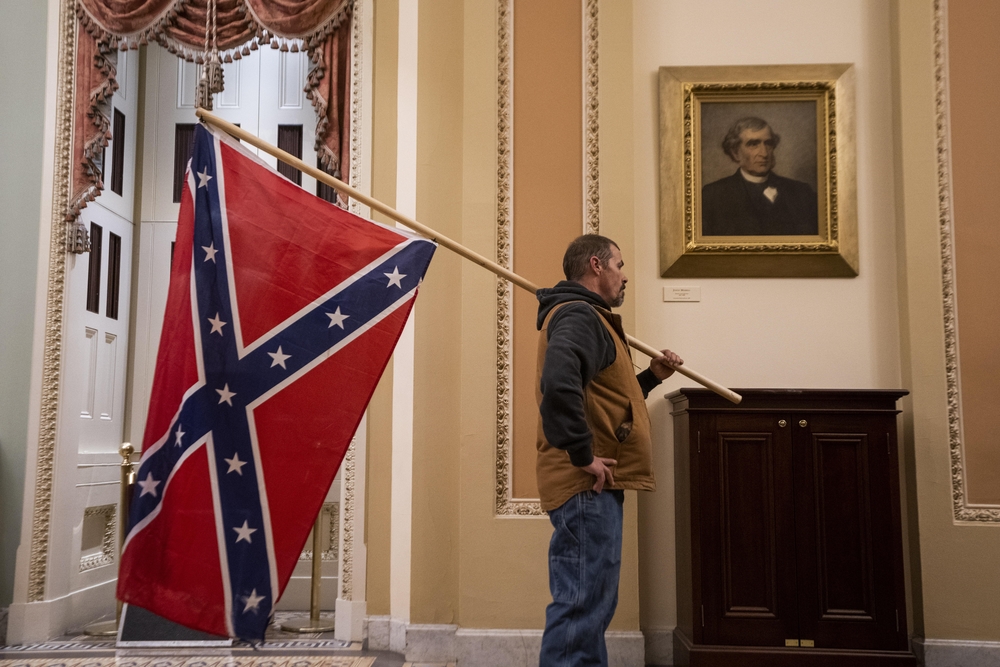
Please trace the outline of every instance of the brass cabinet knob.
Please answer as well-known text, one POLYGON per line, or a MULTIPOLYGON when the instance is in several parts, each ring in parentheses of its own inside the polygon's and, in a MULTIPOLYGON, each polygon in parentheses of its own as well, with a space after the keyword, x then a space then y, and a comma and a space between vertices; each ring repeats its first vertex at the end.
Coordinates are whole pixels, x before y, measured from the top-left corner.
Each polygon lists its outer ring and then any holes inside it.
POLYGON ((803 419, 798 422, 799 426, 803 428, 807 427, 808 423, 805 419, 803 419))
POLYGON ((784 419, 780 419, 778 422, 778 426, 782 428, 786 427, 788 422, 784 419))

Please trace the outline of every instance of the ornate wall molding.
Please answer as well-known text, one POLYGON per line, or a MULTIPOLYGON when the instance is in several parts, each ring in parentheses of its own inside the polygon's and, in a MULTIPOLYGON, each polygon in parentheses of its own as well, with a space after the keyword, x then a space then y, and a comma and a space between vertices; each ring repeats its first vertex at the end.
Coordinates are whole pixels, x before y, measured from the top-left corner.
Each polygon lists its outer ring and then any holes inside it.
MULTIPOLYGON (((352 29, 350 121, 350 158, 349 185, 365 193, 364 173, 362 167, 362 104, 364 37, 364 2, 355 2, 352 29)), ((357 442, 356 436, 351 442, 341 466, 342 500, 340 521, 343 543, 340 567, 340 598, 351 601, 353 592, 353 545, 356 528, 355 521, 356 465, 355 455, 357 442)), ((361 204, 351 197, 348 210, 361 216, 361 204)))
POLYGON ((947 18, 947 0, 934 0, 934 57, 936 146, 937 166, 938 210, 942 275, 942 292, 947 388, 949 444, 951 468, 953 513, 955 522, 1000 523, 1000 508, 970 505, 967 498, 964 465, 959 353, 958 346, 955 282, 953 207, 950 144, 947 18))
MULTIPOLYGON (((512 442, 511 438, 512 418, 511 408, 513 317, 512 284, 497 278, 497 337, 497 375, 495 508, 497 516, 543 516, 538 500, 512 499, 512 442)), ((511 83, 513 43, 511 39, 513 0, 498 0, 497 46, 498 50, 497 103, 497 263, 509 269, 513 266, 512 247, 512 112, 513 103, 511 83)))
POLYGON ((585 0, 584 18, 585 22, 584 43, 585 74, 584 78, 585 98, 585 173, 584 232, 596 234, 600 232, 599 181, 599 45, 598 15, 599 0, 585 0))
MULTIPOLYGON (((497 516, 545 517, 538 499, 514 498, 512 486, 512 374, 513 306, 512 285, 504 280, 496 279, 496 373, 496 398, 495 509, 497 516)), ((497 0, 497 166, 496 263, 511 270, 513 266, 512 239, 513 235, 512 206, 513 108, 512 71, 513 42, 512 28, 513 0, 497 0)), ((598 12, 599 0, 584 0, 581 8, 584 18, 584 93, 585 161, 583 178, 585 195, 583 233, 599 233, 599 181, 598 12)))
POLYGON ((69 196, 72 128, 73 124, 73 88, 75 57, 75 30, 77 25, 74 0, 61 0, 59 8, 59 23, 54 166, 46 299, 45 323, 38 441, 36 454, 27 598, 28 602, 42 601, 45 596, 50 531, 54 460, 59 412, 59 398, 62 363, 67 240, 68 227, 64 220, 69 196))
POLYGON ((80 571, 84 572, 99 567, 115 563, 117 526, 117 512, 118 508, 116 504, 108 504, 99 506, 89 507, 84 510, 84 519, 93 516, 102 517, 104 524, 101 547, 99 552, 82 557, 80 563, 80 571))
POLYGON ((340 582, 341 590, 340 599, 351 600, 353 591, 353 544, 355 527, 355 500, 356 462, 355 458, 356 444, 356 439, 353 438, 341 467, 343 491, 342 497, 343 501, 341 519, 343 526, 342 535, 343 543, 340 582))
MULTIPOLYGON (((362 118, 362 97, 361 93, 363 84, 363 20, 364 2, 355 2, 352 17, 352 40, 350 100, 350 162, 348 176, 348 184, 357 189, 363 191, 362 150, 361 146, 362 118)), ((349 205, 349 210, 353 213, 360 215, 360 203, 352 198, 349 205)))

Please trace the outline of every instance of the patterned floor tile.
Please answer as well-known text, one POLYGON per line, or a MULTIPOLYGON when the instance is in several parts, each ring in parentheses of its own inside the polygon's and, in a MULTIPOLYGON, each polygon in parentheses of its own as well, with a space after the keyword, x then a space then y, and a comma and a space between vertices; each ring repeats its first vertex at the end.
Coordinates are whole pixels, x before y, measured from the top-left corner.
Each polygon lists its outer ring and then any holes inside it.
POLYGON ((47 658, 10 659, 0 660, 0 667, 371 667, 375 661, 375 657, 342 656, 148 656, 110 656, 105 657, 61 659, 47 658))

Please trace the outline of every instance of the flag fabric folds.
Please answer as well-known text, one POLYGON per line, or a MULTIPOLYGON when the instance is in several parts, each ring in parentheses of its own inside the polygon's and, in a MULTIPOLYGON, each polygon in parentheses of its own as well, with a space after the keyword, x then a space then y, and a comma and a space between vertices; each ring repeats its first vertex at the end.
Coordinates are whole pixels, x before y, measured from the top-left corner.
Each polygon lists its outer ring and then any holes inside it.
POLYGON ((213 634, 260 641, 373 391, 401 333, 436 245, 415 235, 368 221, 310 195, 225 137, 198 126, 182 199, 166 309, 142 450, 119 572, 117 597, 186 626, 213 634))

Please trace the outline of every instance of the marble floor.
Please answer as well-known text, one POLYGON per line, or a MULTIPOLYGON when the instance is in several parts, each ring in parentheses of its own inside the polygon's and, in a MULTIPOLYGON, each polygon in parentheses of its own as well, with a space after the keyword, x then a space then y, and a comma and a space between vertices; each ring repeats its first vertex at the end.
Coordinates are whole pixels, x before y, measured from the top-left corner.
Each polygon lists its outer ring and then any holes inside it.
POLYGON ((114 637, 93 637, 85 634, 82 629, 61 638, 31 645, 17 646, 0 646, 0 667, 446 667, 446 665, 418 665, 405 662, 402 655, 390 652, 365 650, 361 642, 344 642, 336 639, 332 633, 299 634, 282 631, 279 625, 300 614, 278 611, 274 624, 268 629, 265 642, 257 647, 241 644, 223 648, 187 647, 152 648, 116 648, 114 637))

